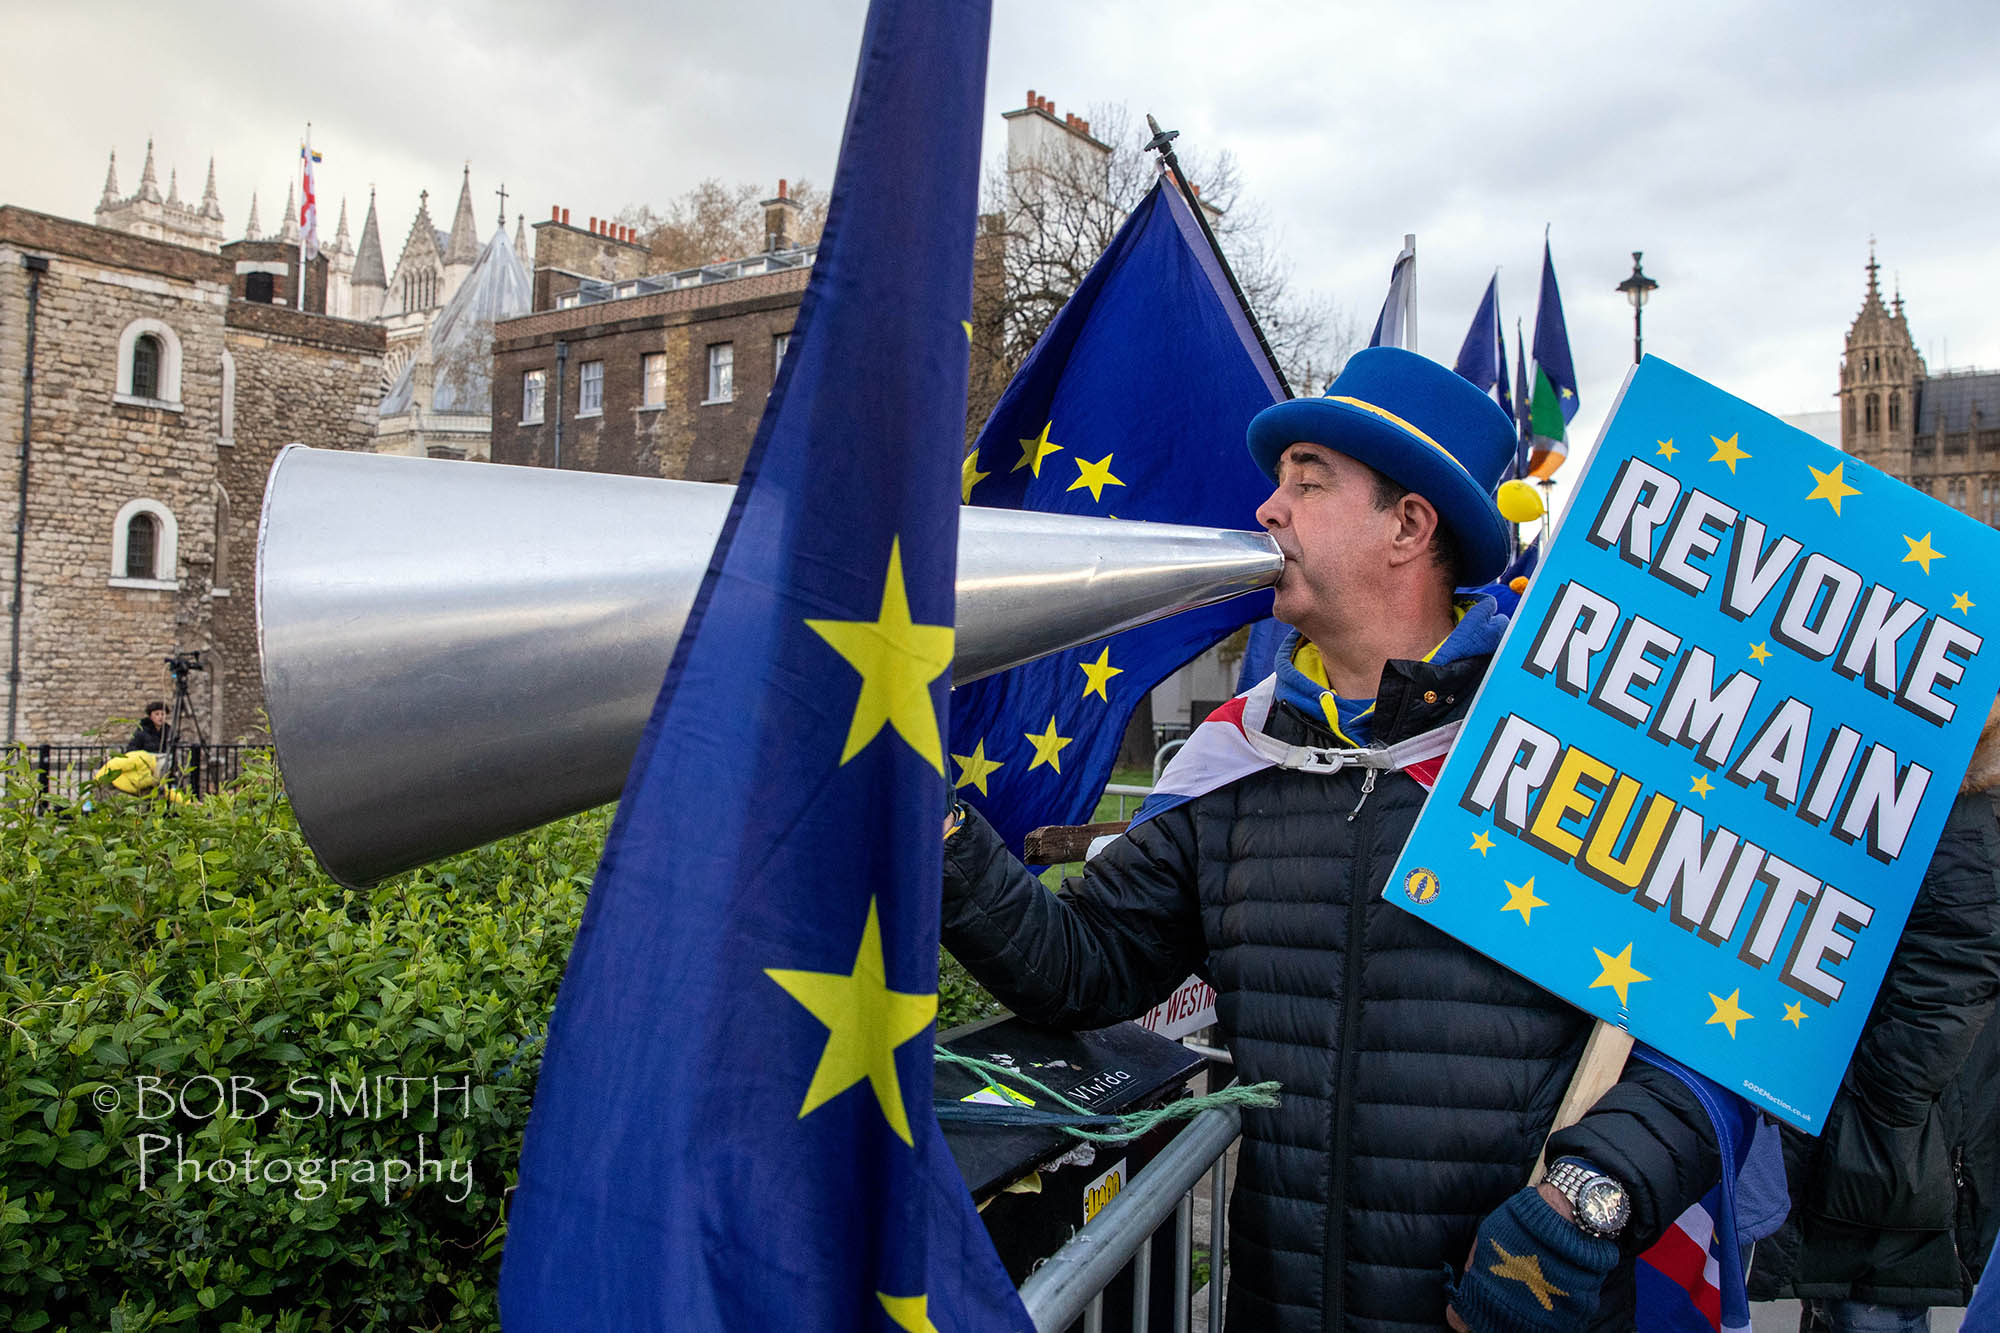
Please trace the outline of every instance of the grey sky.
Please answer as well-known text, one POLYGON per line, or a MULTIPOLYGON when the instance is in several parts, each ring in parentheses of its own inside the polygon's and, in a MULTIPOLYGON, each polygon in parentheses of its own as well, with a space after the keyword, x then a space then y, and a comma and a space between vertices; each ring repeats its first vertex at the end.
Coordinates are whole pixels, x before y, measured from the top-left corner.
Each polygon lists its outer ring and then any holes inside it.
MULTIPOLYGON (((1862 296, 1869 234, 1878 236, 1885 288, 1899 276, 1915 334, 1931 365, 2000 365, 2000 258, 1993 224, 2000 187, 2000 29, 1978 5, 1299 4, 1232 7, 1164 1, 1076 4, 997 2, 987 95, 989 155, 1000 145, 999 117, 1032 87, 1066 111, 1119 102, 1182 130, 1185 144, 1234 151, 1301 284, 1328 294, 1370 324, 1403 233, 1418 233, 1421 350, 1449 363, 1495 265, 1511 344, 1516 317, 1532 329, 1542 230, 1549 224, 1584 401, 1576 433, 1591 439, 1630 359, 1631 310, 1614 291, 1637 247, 1662 287, 1647 311, 1647 348, 1777 413, 1830 408, 1842 335, 1862 296)), ((150 134, 162 177, 178 166, 183 196, 197 196, 212 151, 230 233, 240 233, 254 188, 266 229, 276 229, 304 121, 313 120, 327 233, 345 195, 357 233, 373 182, 392 264, 424 188, 445 226, 468 158, 482 233, 494 224, 499 183, 532 224, 560 202, 577 222, 640 202, 661 203, 707 175, 774 186, 778 176, 830 181, 864 10, 859 0, 818 3, 353 3, 338 7, 194 0, 169 5, 0 1, 13 59, 0 89, 0 200, 88 220, 114 146, 123 190, 134 189, 150 134)))

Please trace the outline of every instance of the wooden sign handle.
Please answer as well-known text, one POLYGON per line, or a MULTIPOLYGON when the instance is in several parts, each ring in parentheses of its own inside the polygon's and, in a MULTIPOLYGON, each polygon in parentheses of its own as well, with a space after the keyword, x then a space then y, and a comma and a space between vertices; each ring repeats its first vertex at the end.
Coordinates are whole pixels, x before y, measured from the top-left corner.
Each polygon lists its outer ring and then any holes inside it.
MULTIPOLYGON (((1579 1063, 1551 1126, 1551 1134, 1577 1122, 1620 1078, 1635 1039, 1629 1032, 1598 1019, 1594 1025, 1579 1063)), ((1546 1146, 1530 1177, 1529 1185, 1539 1184, 1547 1173, 1546 1146)))

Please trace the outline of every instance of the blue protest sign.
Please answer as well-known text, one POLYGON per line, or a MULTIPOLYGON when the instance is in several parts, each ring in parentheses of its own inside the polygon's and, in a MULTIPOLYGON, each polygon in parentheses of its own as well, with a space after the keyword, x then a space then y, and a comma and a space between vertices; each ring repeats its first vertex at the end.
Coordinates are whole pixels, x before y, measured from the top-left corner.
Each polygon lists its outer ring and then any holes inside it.
POLYGON ((1649 357, 1632 376, 1385 892, 1397 905, 1802 1128, 1818 1131, 1857 1040, 2000 680, 2000 653, 1983 653, 2000 600, 2000 534, 1666 363, 1649 357))

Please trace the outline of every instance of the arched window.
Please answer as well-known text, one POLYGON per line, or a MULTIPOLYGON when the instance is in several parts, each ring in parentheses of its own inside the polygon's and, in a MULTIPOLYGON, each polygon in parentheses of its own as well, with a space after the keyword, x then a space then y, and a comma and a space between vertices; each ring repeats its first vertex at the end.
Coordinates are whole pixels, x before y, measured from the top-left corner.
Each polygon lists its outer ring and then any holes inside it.
POLYGON ((113 396, 148 406, 165 406, 179 411, 181 397, 181 347, 179 338, 170 326, 158 319, 142 318, 129 323, 120 335, 113 396))
POLYGON ((125 504, 114 519, 109 581, 112 586, 160 589, 176 589, 178 525, 170 509, 154 499, 135 499, 125 504))
POLYGON ((1889 398, 1888 421, 1888 429, 1893 432, 1900 429, 1901 421, 1901 396, 1899 391, 1892 391, 1889 398))
POLYGON ((1871 393, 1866 396, 1864 410, 1864 429, 1866 433, 1873 434, 1880 431, 1880 399, 1878 394, 1871 393))

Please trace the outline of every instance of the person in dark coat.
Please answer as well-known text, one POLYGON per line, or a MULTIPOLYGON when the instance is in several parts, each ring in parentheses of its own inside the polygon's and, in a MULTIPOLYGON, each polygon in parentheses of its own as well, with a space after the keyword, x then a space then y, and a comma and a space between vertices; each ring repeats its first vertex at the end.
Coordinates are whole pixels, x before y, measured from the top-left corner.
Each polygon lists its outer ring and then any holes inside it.
POLYGON ((1817 1139, 1786 1128, 1785 1149, 1794 1209, 1784 1228, 1756 1249, 1749 1283, 1753 1298, 1801 1298, 1801 1329, 1813 1333, 1869 1333, 1927 1329, 1929 1307, 1966 1305, 2000 1229, 2000 890, 2000 820, 1996 820, 1995 788, 2000 786, 2000 703, 1995 703, 1823 1132, 1817 1139))
POLYGON ((1257 514, 1287 557, 1274 612, 1293 627, 1270 678, 1203 728, 1220 746, 1187 745, 1131 828, 1057 895, 1043 890, 978 814, 956 806, 947 825, 942 939, 960 961, 1025 1019, 1066 1028, 1098 1027, 1142 1013, 1194 970, 1217 988, 1217 1016, 1244 1081, 1282 1082, 1278 1108, 1246 1111, 1231 1234, 1229 1323, 1236 1330, 1438 1330, 1449 1316, 1476 1329, 1629 1329, 1633 1318, 1632 1260, 1719 1177, 1714 1131, 1689 1088, 1639 1060, 1581 1120, 1548 1142, 1566 1187, 1524 1188, 1592 1025, 1585 1014, 1382 899, 1381 891, 1428 793, 1407 760, 1465 715, 1505 623, 1490 598, 1456 601, 1452 588, 1492 579, 1506 561, 1505 530, 1490 493, 1515 446, 1512 422, 1464 379, 1407 351, 1373 349, 1356 355, 1323 399, 1295 400, 1261 412, 1249 429, 1251 453, 1278 487, 1257 514), (1348 753, 1339 764, 1299 767, 1300 746, 1348 753))
POLYGON ((127 743, 127 751, 143 750, 163 754, 169 749, 172 740, 168 724, 169 716, 166 703, 154 700, 146 706, 144 716, 127 743))

